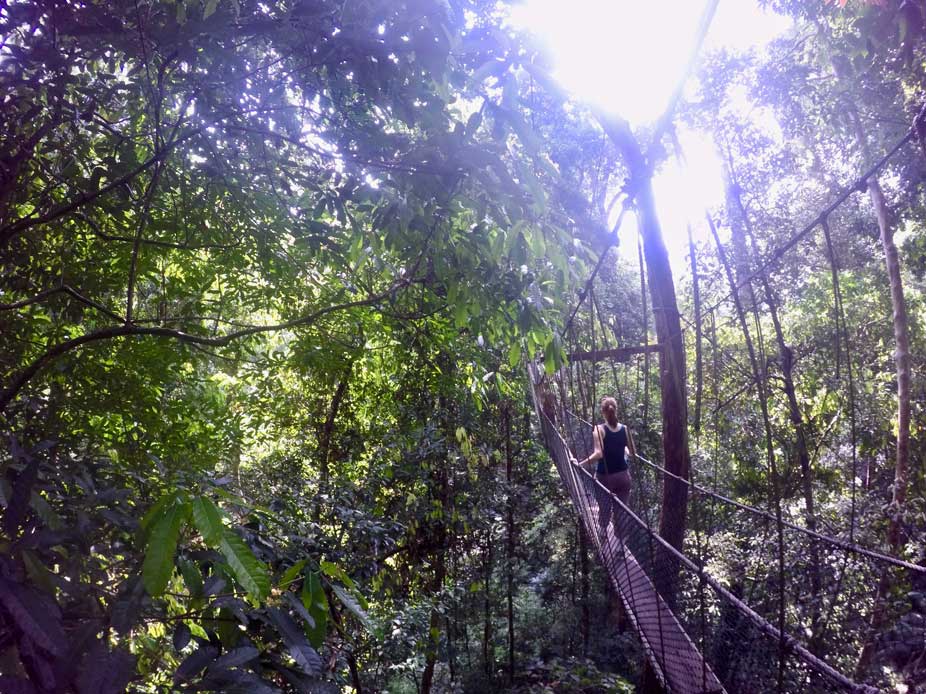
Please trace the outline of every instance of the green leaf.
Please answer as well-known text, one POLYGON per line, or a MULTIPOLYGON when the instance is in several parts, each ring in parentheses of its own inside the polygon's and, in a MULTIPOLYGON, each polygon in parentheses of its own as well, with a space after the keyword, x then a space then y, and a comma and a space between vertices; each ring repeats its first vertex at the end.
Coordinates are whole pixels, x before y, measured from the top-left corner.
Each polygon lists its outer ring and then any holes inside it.
POLYGON ((551 340, 544 346, 544 364, 547 375, 551 375, 555 373, 556 369, 556 360, 554 354, 555 350, 553 341, 551 340))
POLYGON ((310 642, 315 648, 320 648, 324 641, 327 631, 328 603, 318 572, 307 572, 304 581, 300 598, 304 606, 308 611, 315 625, 307 625, 306 632, 310 642))
POLYGON ((193 598, 200 598, 203 594, 203 582, 201 573, 198 567, 192 562, 183 558, 177 563, 185 584, 188 590, 193 598))
POLYGON ((353 581, 341 567, 331 562, 325 561, 321 561, 319 565, 322 572, 329 577, 340 581, 346 585, 349 589, 354 589, 355 585, 353 581))
POLYGON ((218 548, 228 563, 237 581, 249 594, 259 600, 265 599, 270 591, 270 577, 266 566, 258 560, 250 549, 240 537, 230 529, 226 528, 223 532, 218 548))
POLYGON ((279 588, 286 588, 295 581, 299 574, 305 566, 308 561, 304 559, 297 562, 284 572, 278 584, 279 588))
POLYGON ((218 0, 206 0, 203 17, 205 19, 209 18, 216 10, 218 4, 218 0))
POLYGON ((563 367, 565 362, 565 356, 566 358, 564 347, 560 336, 558 332, 554 331, 553 336, 553 354, 555 366, 557 370, 563 367))
POLYGON ((464 327, 468 324, 469 313, 468 311, 468 307, 462 300, 454 306, 454 317, 455 327, 459 328, 464 327))
POLYGON ((514 341, 509 349, 508 356, 508 360, 509 366, 513 369, 519 365, 521 357, 521 346, 519 341, 514 341))
POLYGON ((30 498, 30 502, 32 507, 41 520, 52 530, 59 530, 63 527, 63 523, 60 518, 51 507, 46 499, 37 492, 33 491, 30 498))
POLYGON ((151 596, 157 596, 163 593, 166 588, 174 569, 174 560, 181 527, 189 517, 190 507, 188 503, 174 503, 155 521, 151 528, 142 570, 142 575, 145 588, 151 596))
POLYGON ((215 547, 220 543, 225 529, 220 509, 209 499, 205 497, 197 497, 192 500, 192 513, 194 522, 203 539, 208 546, 215 547))
POLYGON ((140 523, 142 529, 147 530, 152 523, 162 516, 166 507, 177 499, 176 492, 171 491, 162 496, 146 513, 143 517, 140 523))
POLYGON ((321 659, 315 650, 306 640, 303 633, 289 615, 280 609, 271 607, 267 611, 268 616, 285 643, 288 651, 304 673, 313 676, 318 675, 323 667, 321 659))
POLYGON ((368 632, 375 633, 375 628, 370 617, 354 597, 344 587, 332 583, 331 588, 340 601, 361 623, 368 632))
POLYGON ((33 585, 54 596, 56 592, 56 587, 53 575, 41 561, 34 552, 25 549, 22 553, 23 562, 28 576, 33 585))

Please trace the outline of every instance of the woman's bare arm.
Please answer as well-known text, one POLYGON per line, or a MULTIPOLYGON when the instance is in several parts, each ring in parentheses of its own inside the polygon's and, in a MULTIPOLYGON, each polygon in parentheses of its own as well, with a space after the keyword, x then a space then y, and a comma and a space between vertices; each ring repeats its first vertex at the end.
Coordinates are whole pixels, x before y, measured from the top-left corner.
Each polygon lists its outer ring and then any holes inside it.
POLYGON ((637 454, 631 432, 627 427, 627 447, 629 451, 631 457, 635 458, 637 454))
POLYGON ((600 459, 604 456, 602 448, 600 433, 597 425, 593 429, 593 433, 594 451, 585 459, 577 462, 575 458, 572 459, 575 464, 582 466, 600 459))

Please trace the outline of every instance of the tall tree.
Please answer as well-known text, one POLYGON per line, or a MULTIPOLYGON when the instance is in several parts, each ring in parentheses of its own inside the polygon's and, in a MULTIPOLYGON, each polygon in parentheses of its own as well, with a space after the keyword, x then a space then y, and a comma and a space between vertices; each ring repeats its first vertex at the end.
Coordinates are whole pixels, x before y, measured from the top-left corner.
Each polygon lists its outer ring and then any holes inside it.
MULTIPOLYGON (((627 122, 615 118, 601 117, 600 121, 607 135, 623 155, 630 174, 630 188, 636 201, 640 232, 642 239, 657 338, 660 348, 660 371, 663 449, 664 463, 668 471, 684 480, 689 478, 690 460, 688 432, 686 376, 687 364, 674 281, 666 247, 656 211, 651 179, 651 164, 646 159, 627 122)), ((682 548, 686 525, 688 485, 667 475, 663 485, 662 512, 660 519, 660 535, 678 550, 682 548)))

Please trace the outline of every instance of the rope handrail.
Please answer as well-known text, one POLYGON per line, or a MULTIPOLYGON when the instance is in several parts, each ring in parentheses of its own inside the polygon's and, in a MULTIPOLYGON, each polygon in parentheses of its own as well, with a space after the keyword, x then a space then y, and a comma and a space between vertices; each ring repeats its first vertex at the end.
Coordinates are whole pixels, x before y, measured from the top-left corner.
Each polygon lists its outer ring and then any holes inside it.
MULTIPOLYGON (((916 564, 849 542, 835 538, 782 519, 783 525, 793 530, 800 532, 849 552, 861 555, 921 574, 926 574, 926 566, 916 564)), ((648 466, 686 485, 691 489, 703 495, 711 497, 750 513, 775 521, 776 517, 772 514, 756 507, 735 500, 717 492, 702 487, 680 476, 649 460, 638 453, 635 457, 648 466)), ((590 427, 594 426, 583 418, 570 411, 566 410, 569 415, 586 424, 590 427)))
MULTIPOLYGON (((686 555, 678 550, 665 540, 587 470, 581 466, 569 464, 573 469, 586 476, 598 488, 600 493, 606 494, 610 497, 611 503, 616 504, 629 519, 640 528, 666 552, 688 570, 694 573, 716 593, 732 605, 755 625, 761 632, 783 644, 786 650, 796 656, 819 674, 844 689, 861 694, 876 694, 877 688, 855 682, 812 653, 796 638, 784 632, 766 620, 721 584, 710 574, 686 555)), ((557 438, 559 444, 567 451, 571 450, 556 426, 543 411, 538 409, 538 416, 545 420, 549 428, 557 438)))
POLYGON ((877 692, 876 688, 858 684, 813 654, 796 638, 780 630, 758 614, 721 584, 702 567, 697 564, 686 555, 675 548, 645 523, 614 494, 608 490, 586 469, 580 468, 581 473, 593 479, 596 485, 611 497, 611 502, 619 505, 623 512, 657 541, 662 547, 687 568, 695 573, 716 592, 727 600, 750 619, 759 629, 777 641, 783 641, 786 649, 797 656, 820 673, 848 690, 862 693, 877 692))
MULTIPOLYGON (((786 241, 769 254, 756 270, 736 283, 735 287, 724 295, 717 301, 701 310, 696 319, 703 317, 716 309, 736 292, 757 278, 783 257, 786 252, 795 246, 817 227, 825 223, 829 216, 855 192, 863 192, 870 178, 878 173, 904 146, 918 137, 915 124, 908 129, 903 137, 874 164, 861 174, 850 184, 844 187, 841 192, 808 223, 801 228, 786 241)), ((926 114, 926 102, 914 122, 915 123, 926 114)))

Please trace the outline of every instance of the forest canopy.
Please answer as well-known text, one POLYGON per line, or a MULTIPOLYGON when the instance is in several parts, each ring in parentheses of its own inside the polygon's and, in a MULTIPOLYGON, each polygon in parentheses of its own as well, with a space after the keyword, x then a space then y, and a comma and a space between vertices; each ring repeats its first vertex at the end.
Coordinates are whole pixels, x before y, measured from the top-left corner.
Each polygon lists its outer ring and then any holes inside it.
MULTIPOLYGON (((924 274, 926 270, 926 4, 916 1, 767 3, 791 27, 779 38, 748 50, 701 46, 717 4, 687 30, 696 48, 659 119, 638 124, 584 102, 557 83, 555 57, 537 36, 511 24, 509 3, 477 0, 169 0, 85 2, 8 1, 0 9, 0 686, 3 692, 239 691, 260 692, 654 691, 644 653, 542 442, 526 365, 537 364, 560 411, 596 420, 599 397, 612 394, 640 452, 668 470, 786 522, 921 565, 924 545, 924 274), (723 193, 678 230, 659 225, 673 202, 653 194, 653 177, 687 159, 679 133, 696 133, 716 152, 723 193), (619 362, 579 356, 627 347, 619 362)), ((687 490, 637 468, 634 502, 672 548, 707 550, 699 559, 729 591, 757 598, 762 616, 807 638, 814 653, 860 682, 897 692, 926 683, 926 586, 921 573, 847 569, 843 559, 761 536, 734 512, 701 516, 687 490), (788 613, 771 598, 787 562, 801 597, 788 613)))

